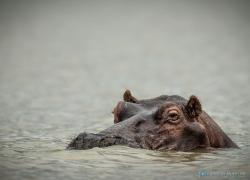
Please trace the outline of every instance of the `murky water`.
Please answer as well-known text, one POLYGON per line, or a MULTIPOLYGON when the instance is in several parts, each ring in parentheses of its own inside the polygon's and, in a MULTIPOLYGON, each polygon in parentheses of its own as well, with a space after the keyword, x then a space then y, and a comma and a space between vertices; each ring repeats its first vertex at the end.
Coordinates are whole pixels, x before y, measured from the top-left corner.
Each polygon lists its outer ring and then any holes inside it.
POLYGON ((124 2, 120 1, 108 2, 61 2, 31 1, 5 2, 1 1, 0 10, 0 171, 1 179, 175 179, 250 179, 250 144, 249 140, 250 118, 250 15, 249 2, 239 1, 216 2, 200 1, 124 2), (97 132, 111 125, 113 121, 111 110, 121 98, 122 93, 126 88, 131 89, 137 98, 149 98, 164 94, 177 94, 186 97, 194 94, 201 98, 203 107, 242 149, 225 149, 212 152, 161 152, 117 146, 80 151, 69 151, 65 149, 70 140, 82 131, 97 132))

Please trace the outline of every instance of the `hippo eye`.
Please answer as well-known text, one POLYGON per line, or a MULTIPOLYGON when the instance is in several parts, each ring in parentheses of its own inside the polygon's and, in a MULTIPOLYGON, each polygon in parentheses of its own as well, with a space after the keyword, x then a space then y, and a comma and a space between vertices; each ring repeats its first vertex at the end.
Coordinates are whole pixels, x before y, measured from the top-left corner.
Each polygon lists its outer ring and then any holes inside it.
POLYGON ((175 110, 171 110, 168 112, 168 116, 167 117, 168 121, 175 122, 179 120, 179 115, 177 111, 175 110))
POLYGON ((169 108, 164 106, 160 108, 155 115, 155 122, 158 123, 162 124, 169 123, 177 124, 178 123, 182 120, 181 115, 179 111, 176 107, 171 107, 169 108))

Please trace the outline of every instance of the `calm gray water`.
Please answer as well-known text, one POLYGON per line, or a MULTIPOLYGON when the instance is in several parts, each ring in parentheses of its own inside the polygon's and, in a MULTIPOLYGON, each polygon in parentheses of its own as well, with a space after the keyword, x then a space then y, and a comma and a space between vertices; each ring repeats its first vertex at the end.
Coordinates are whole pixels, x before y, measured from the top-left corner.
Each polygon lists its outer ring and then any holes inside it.
POLYGON ((143 1, 130 2, 126 1, 84 1, 80 2, 46 1, 0 1, 0 173, 1 179, 36 179, 40 180, 51 179, 161 179, 250 179, 250 109, 250 1, 159 1, 155 2, 143 1), (193 93, 200 98, 204 108, 234 141, 239 145, 241 149, 220 149, 209 153, 195 152, 161 152, 117 146, 80 151, 69 151, 65 149, 70 140, 82 131, 97 132, 112 125, 113 121, 111 110, 121 98, 123 92, 127 87, 139 98, 150 98, 163 94, 177 94, 188 98, 193 93))

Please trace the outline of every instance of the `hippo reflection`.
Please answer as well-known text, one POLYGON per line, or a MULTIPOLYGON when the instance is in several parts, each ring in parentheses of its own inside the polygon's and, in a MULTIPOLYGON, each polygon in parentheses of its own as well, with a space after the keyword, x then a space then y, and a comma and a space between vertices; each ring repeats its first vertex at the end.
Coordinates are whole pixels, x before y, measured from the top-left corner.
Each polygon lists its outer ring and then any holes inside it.
POLYGON ((69 149, 89 149, 95 147, 105 147, 113 145, 125 145, 130 147, 157 150, 171 150, 188 151, 201 148, 239 148, 223 131, 207 113, 203 111, 199 99, 195 96, 191 96, 188 101, 182 97, 175 95, 171 96, 163 95, 152 99, 140 100, 132 96, 131 92, 127 89, 123 96, 124 101, 120 101, 114 109, 113 111, 114 117, 114 125, 104 130, 97 134, 89 133, 80 133, 68 146, 69 149))

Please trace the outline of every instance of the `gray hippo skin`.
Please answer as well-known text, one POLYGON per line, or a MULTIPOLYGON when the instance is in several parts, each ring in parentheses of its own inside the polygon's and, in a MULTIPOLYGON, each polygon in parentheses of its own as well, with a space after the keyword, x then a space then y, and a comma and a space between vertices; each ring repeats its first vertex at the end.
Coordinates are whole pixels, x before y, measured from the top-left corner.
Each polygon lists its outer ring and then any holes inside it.
POLYGON ((105 147, 115 145, 124 145, 135 148, 140 148, 163 151, 168 150, 189 151, 197 149, 230 148, 239 148, 223 131, 207 113, 203 111, 199 99, 195 96, 191 96, 188 101, 182 97, 175 95, 172 96, 164 95, 151 99, 142 100, 138 100, 133 96, 129 90, 126 90, 123 96, 124 101, 120 101, 114 109, 113 111, 114 117, 114 125, 96 134, 90 133, 81 133, 68 145, 67 149, 88 149, 96 147, 105 147))

